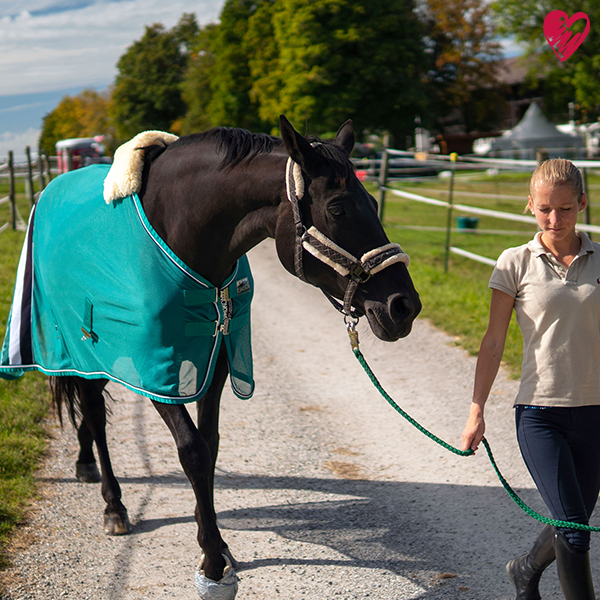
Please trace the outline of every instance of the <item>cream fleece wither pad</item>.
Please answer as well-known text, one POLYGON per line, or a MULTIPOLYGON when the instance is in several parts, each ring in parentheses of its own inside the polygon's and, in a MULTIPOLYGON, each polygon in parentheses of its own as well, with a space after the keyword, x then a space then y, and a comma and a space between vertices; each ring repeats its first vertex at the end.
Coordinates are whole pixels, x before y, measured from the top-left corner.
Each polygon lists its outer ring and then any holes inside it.
POLYGON ((117 199, 123 198, 140 191, 144 161, 144 147, 161 143, 167 145, 178 139, 178 136, 166 132, 150 130, 140 133, 130 140, 122 145, 116 150, 113 163, 107 176, 104 181, 104 188, 103 197, 107 204, 117 199))

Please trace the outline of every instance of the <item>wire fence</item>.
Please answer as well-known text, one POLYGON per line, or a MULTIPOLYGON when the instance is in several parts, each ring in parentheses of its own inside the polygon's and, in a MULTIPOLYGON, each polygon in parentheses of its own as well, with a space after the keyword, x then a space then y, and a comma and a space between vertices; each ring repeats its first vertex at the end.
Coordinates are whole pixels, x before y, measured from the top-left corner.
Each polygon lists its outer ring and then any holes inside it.
POLYGON ((17 186, 20 182, 31 207, 34 205, 43 190, 52 178, 51 165, 55 158, 41 154, 32 160, 30 148, 26 146, 25 153, 26 161, 15 163, 13 151, 9 151, 5 163, 0 164, 0 189, 7 189, 7 195, 0 198, 0 206, 9 202, 10 208, 9 221, 0 226, 0 233, 8 229, 19 230, 26 230, 26 223, 18 208, 17 197, 17 186))
MULTIPOLYGON (((528 224, 537 228, 537 220, 531 216, 454 202, 455 194, 468 198, 525 203, 525 196, 474 191, 455 191, 454 182, 473 185, 482 180, 490 181, 490 176, 506 173, 525 173, 530 175, 539 163, 533 160, 485 158, 474 156, 435 156, 384 148, 381 158, 355 161, 357 172, 362 179, 376 181, 379 188, 379 212, 382 219, 385 207, 386 192, 401 198, 442 208, 447 211, 446 227, 406 226, 413 229, 445 231, 445 270, 448 271, 449 255, 454 254, 482 263, 494 266, 497 260, 456 246, 452 244, 452 233, 457 230, 452 227, 454 210, 466 214, 528 224), (419 187, 419 194, 401 186, 402 182, 423 183, 448 179, 448 188, 419 187), (448 200, 434 198, 422 193, 446 196, 448 200)), ((588 196, 588 205, 584 216, 585 222, 578 224, 577 228, 588 233, 600 233, 600 226, 592 225, 590 212, 589 189, 598 189, 599 185, 587 186, 588 174, 600 174, 600 161, 574 159, 573 163, 582 171, 585 189, 588 196)), ((477 230, 483 234, 532 234, 516 229, 503 231, 491 230, 477 230)), ((523 184, 512 182, 524 189, 523 184)))

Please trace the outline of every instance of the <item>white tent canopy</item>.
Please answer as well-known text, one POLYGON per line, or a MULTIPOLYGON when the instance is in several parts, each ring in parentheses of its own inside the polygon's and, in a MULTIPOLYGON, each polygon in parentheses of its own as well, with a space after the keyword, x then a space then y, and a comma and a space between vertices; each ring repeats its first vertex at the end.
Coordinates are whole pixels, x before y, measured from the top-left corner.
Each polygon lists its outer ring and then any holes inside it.
POLYGON ((584 140, 578 135, 570 135, 562 132, 544 116, 538 105, 534 101, 529 107, 522 119, 514 128, 492 142, 490 156, 504 158, 535 159, 539 152, 551 157, 577 158, 583 156, 584 140))

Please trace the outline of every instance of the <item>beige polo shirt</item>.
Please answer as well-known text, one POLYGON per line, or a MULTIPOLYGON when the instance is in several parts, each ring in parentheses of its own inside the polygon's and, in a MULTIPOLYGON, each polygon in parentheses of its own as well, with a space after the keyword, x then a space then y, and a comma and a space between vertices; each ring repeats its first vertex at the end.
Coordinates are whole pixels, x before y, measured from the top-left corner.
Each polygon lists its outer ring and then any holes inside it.
POLYGON ((523 338, 523 360, 521 381, 515 404, 546 406, 579 406, 600 404, 600 244, 592 242, 584 232, 576 232, 581 240, 581 250, 568 269, 558 262, 552 254, 546 251, 540 240, 540 231, 533 240, 522 246, 505 250, 499 257, 488 287, 500 290, 515 298, 515 313, 523 338))

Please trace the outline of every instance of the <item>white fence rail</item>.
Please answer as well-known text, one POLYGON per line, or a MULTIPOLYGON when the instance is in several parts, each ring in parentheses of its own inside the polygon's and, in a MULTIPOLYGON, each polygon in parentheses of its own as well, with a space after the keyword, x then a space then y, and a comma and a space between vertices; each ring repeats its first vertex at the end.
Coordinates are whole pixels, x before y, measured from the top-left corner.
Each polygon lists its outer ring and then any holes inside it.
MULTIPOLYGON (((505 170, 519 170, 525 172, 531 172, 539 165, 535 160, 492 159, 473 157, 460 157, 454 156, 437 156, 424 161, 424 165, 443 165, 445 170, 450 172, 450 186, 448 190, 425 190, 430 193, 449 194, 449 201, 440 200, 395 187, 388 187, 387 182, 392 178, 386 173, 379 173, 379 184, 380 217, 383 213, 383 207, 386 192, 414 201, 448 209, 448 223, 446 229, 446 271, 448 267, 448 254, 453 253, 494 267, 496 260, 450 245, 451 227, 451 214, 454 209, 464 213, 516 222, 525 223, 537 227, 537 222, 534 217, 462 204, 453 203, 453 184, 457 169, 470 169, 495 168, 505 170)), ((600 169, 600 161, 588 160, 572 160, 575 165, 582 170, 586 179, 586 169, 600 169)), ((462 195, 501 199, 520 200, 518 196, 501 196, 497 194, 483 194, 472 192, 458 192, 462 195)), ((386 148, 384 152, 384 159, 386 153, 394 156, 412 158, 411 165, 415 163, 415 154, 386 148)), ((600 233, 600 226, 593 225, 586 223, 577 224, 577 229, 590 233, 600 233)), ((382 160, 382 167, 387 164, 387 160, 382 160)))
MULTIPOLYGON (((430 198, 395 188, 386 187, 384 189, 396 195, 420 202, 447 208, 451 206, 455 209, 471 214, 490 217, 531 224, 537 226, 537 222, 535 218, 517 214, 471 206, 453 203, 452 205, 448 202, 430 198)), ((600 233, 600 226, 584 224, 578 224, 577 229, 587 232, 600 233)))

